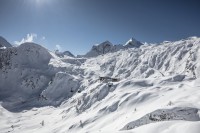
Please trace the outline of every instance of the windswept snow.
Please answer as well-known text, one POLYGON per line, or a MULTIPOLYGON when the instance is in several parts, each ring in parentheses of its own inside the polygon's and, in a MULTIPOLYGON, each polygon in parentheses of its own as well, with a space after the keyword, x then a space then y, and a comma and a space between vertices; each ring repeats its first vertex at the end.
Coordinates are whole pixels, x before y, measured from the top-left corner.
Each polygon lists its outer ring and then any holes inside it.
POLYGON ((125 45, 114 45, 107 41, 92 48, 92 50, 82 57, 64 56, 61 57, 34 43, 26 43, 16 47, 7 48, 0 51, 0 117, 0 132, 4 133, 9 132, 21 133, 36 132, 48 133, 79 132, 85 133, 94 132, 103 132, 142 133, 146 132, 151 133, 175 133, 184 132, 199 133, 200 127, 200 67, 200 38, 196 37, 191 37, 180 41, 172 42, 166 41, 160 44, 144 44, 140 43, 134 39, 129 40, 125 45), (108 77, 120 79, 114 82, 104 80, 104 81, 99 80, 99 77, 108 77))

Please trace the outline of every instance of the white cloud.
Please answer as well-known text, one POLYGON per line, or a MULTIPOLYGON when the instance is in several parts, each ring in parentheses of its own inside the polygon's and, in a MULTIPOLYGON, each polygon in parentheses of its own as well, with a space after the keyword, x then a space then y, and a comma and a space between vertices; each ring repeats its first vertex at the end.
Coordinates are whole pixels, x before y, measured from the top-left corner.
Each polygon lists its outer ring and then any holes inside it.
POLYGON ((34 42, 35 39, 37 39, 37 34, 34 33, 28 34, 27 35, 24 39, 23 37, 21 41, 14 41, 14 44, 19 45, 26 42, 34 42))
POLYGON ((61 51, 62 49, 60 45, 56 45, 56 50, 61 51))

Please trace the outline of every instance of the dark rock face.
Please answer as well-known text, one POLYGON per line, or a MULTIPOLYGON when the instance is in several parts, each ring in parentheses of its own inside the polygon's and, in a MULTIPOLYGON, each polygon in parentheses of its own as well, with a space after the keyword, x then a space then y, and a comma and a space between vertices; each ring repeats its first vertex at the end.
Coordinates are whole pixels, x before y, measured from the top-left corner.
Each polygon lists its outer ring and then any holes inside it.
POLYGON ((7 40, 0 36, 0 47, 7 47, 5 48, 9 47, 13 47, 12 46, 7 40))

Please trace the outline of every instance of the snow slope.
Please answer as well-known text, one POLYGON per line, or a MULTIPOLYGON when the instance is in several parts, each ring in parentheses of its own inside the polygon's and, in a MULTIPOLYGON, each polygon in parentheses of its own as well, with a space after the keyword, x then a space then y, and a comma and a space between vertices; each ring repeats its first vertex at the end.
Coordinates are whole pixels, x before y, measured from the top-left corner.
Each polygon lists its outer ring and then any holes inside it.
POLYGON ((133 38, 124 45, 120 45, 119 49, 114 49, 115 45, 107 42, 97 46, 83 57, 79 58, 66 56, 61 58, 55 54, 36 44, 30 43, 23 44, 17 47, 8 48, 0 51, 0 71, 1 75, 0 79, 0 132, 17 132, 15 133, 42 132, 47 133, 80 132, 85 133, 94 132, 145 133, 175 133, 184 132, 199 133, 200 129, 200 38, 195 36, 175 42, 165 42, 153 45, 147 44, 137 45, 133 47, 128 47, 133 42, 136 44, 133 38), (104 77, 110 77, 120 79, 116 83, 109 80, 99 80, 99 76, 104 77), (102 50, 103 45, 110 47, 102 50), (95 49, 101 50, 98 54, 95 49))
POLYGON ((1 72, 0 79, 0 100, 2 100, 2 106, 10 110, 15 109, 13 108, 18 108, 18 106, 22 106, 22 103, 24 103, 28 102, 32 104, 36 104, 36 102, 31 103, 42 90, 44 89, 54 73, 55 73, 53 69, 48 64, 51 58, 51 56, 49 52, 44 48, 36 44, 30 43, 26 43, 16 47, 12 47, 1 51, 0 56, 0 74, 1 72))

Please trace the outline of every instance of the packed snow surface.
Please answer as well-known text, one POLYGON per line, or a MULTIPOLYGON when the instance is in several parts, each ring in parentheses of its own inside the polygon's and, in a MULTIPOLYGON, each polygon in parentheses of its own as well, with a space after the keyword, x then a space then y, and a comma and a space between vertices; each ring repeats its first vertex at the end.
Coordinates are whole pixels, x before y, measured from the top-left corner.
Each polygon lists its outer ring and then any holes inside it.
POLYGON ((69 52, 62 53, 60 57, 57 53, 51 52, 39 45, 32 43, 25 43, 17 47, 8 47, 0 50, 0 133, 6 133, 10 132, 17 133, 92 133, 96 132, 111 133, 186 133, 199 133, 200 129, 200 38, 196 37, 192 37, 178 41, 172 42, 166 41, 159 44, 144 44, 139 42, 132 38, 124 45, 114 45, 108 41, 94 46, 86 55, 75 57, 69 52))

